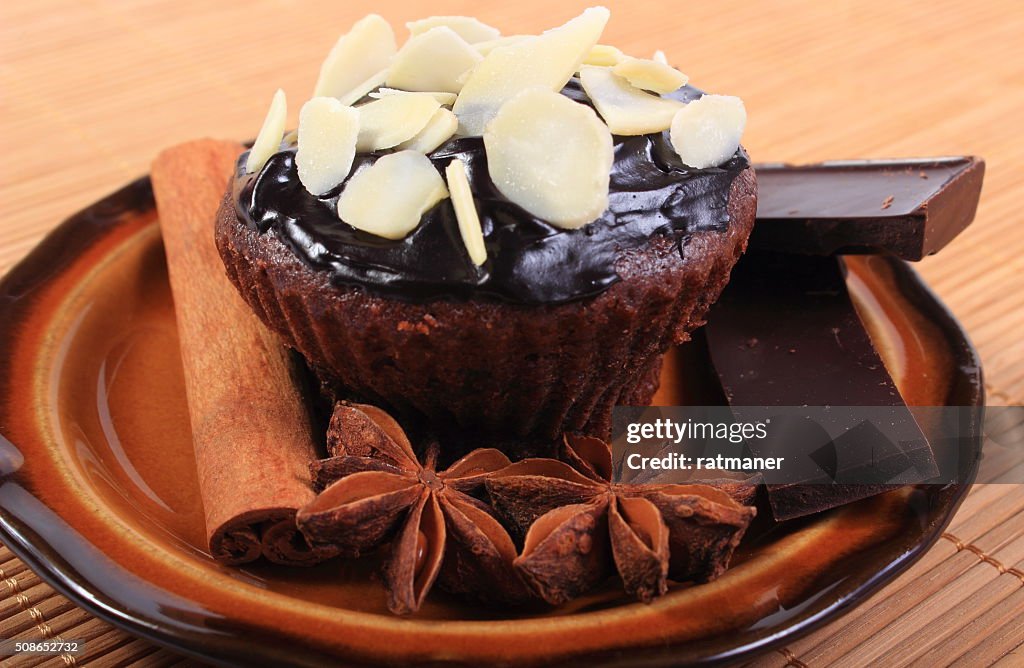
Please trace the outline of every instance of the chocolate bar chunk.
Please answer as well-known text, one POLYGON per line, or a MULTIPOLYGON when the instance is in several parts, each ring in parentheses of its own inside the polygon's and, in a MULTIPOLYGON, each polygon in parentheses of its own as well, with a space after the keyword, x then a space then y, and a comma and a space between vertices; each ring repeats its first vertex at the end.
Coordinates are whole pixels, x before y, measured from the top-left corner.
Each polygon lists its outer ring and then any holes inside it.
POLYGON ((856 311, 847 290, 840 258, 763 253, 744 256, 719 302, 711 310, 705 330, 711 360, 728 401, 742 421, 771 420, 768 439, 747 441, 749 449, 758 457, 786 457, 785 476, 766 475, 768 495, 775 519, 788 519, 842 505, 901 485, 921 482, 939 474, 928 441, 901 396, 856 311))
POLYGON ((888 160, 837 161, 805 165, 766 164, 756 165, 758 192, 757 222, 749 245, 753 249, 816 255, 889 252, 905 260, 916 261, 940 250, 970 224, 976 212, 984 173, 984 161, 974 156, 888 160))

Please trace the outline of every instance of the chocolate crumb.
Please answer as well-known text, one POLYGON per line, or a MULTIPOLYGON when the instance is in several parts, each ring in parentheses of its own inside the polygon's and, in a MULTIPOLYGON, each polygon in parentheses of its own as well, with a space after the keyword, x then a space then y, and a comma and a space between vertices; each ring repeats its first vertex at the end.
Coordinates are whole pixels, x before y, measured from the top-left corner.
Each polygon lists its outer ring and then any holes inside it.
POLYGON ((423 335, 430 335, 430 328, 422 322, 419 322, 414 324, 408 321, 400 321, 397 325, 397 330, 403 332, 414 331, 423 335))
POLYGON ((881 209, 885 210, 891 206, 894 201, 894 196, 890 195, 882 202, 881 209))
POLYGON ((923 171, 922 170, 919 174, 919 177, 923 179, 927 180, 929 177, 927 173, 923 171))

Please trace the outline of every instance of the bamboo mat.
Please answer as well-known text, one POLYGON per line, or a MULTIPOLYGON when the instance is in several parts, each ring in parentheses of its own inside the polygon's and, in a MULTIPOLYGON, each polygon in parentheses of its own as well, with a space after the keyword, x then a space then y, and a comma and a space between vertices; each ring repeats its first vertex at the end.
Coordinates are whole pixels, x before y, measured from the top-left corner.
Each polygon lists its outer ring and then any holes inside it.
MULTIPOLYGON (((722 0, 700 3, 630 0, 610 3, 614 16, 603 40, 639 56, 661 47, 700 87, 744 97, 750 118, 744 143, 756 160, 808 161, 833 158, 976 154, 988 160, 985 190, 976 224, 939 256, 920 263, 920 270, 973 336, 984 360, 990 404, 1024 404, 1024 223, 1013 198, 1024 196, 1017 163, 1024 152, 1024 14, 1018 1, 900 0, 722 0)), ((288 92, 292 125, 301 103, 310 93, 321 58, 351 21, 373 10, 395 23, 430 14, 470 14, 501 27, 505 33, 532 32, 562 22, 585 4, 545 0, 401 2, 252 0, 245 2, 145 0, 130 2, 38 0, 0 3, 0 108, 5 144, 0 163, 0 274, 6 271, 63 218, 145 171, 158 149, 199 135, 239 139, 255 135, 276 86, 288 92)), ((943 539, 914 568, 841 620, 754 662, 756 666, 893 665, 1024 665, 1024 485, 987 485, 975 487, 943 539)), ((0 548, 0 638, 87 637, 90 651, 76 663, 173 665, 179 657, 107 626, 53 592, 7 550, 0 548)))

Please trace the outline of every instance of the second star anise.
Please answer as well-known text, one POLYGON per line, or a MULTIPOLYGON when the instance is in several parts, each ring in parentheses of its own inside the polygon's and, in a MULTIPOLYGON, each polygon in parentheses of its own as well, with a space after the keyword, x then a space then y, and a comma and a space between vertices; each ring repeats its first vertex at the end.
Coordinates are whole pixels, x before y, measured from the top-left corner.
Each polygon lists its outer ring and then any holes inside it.
POLYGON ((699 484, 627 484, 611 482, 612 466, 610 446, 596 438, 566 436, 562 457, 574 465, 552 459, 529 459, 518 462, 488 477, 485 485, 497 511, 525 536, 521 553, 513 564, 534 592, 549 603, 559 604, 576 597, 605 578, 614 569, 620 575, 627 592, 647 602, 667 591, 668 580, 702 582, 714 579, 722 573, 757 510, 740 504, 722 490, 699 484))
POLYGON ((509 602, 522 601, 530 596, 511 565, 517 553, 513 541, 487 505, 471 495, 489 474, 507 466, 510 460, 497 449, 475 450, 442 471, 437 471, 437 442, 429 444, 422 464, 404 431, 390 415, 374 406, 338 403, 332 418, 328 441, 332 457, 312 464, 314 483, 324 490, 297 514, 298 527, 313 544, 330 544, 349 556, 356 556, 391 540, 391 554, 384 572, 388 595, 388 609, 399 615, 417 611, 436 579, 449 590, 509 602))

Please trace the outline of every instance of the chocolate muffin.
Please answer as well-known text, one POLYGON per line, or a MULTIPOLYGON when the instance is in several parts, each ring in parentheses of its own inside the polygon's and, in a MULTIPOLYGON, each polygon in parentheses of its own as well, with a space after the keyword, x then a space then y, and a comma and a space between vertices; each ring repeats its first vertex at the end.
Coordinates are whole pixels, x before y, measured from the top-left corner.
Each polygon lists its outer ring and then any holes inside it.
MULTIPOLYGON (((240 157, 235 180, 218 213, 215 236, 229 277, 260 318, 306 358, 324 383, 343 394, 429 420, 433 425, 506 438, 552 439, 567 429, 606 437, 614 405, 648 401, 658 385, 651 378, 668 346, 687 340, 721 292, 745 247, 756 214, 756 179, 745 151, 738 145, 744 117, 738 99, 704 95, 663 62, 628 58, 594 46, 607 18, 606 10, 590 10, 561 27, 508 45, 475 47, 451 30, 436 27, 412 39, 387 62, 412 88, 404 54, 422 35, 449 45, 458 39, 481 54, 463 76, 458 96, 442 91, 393 91, 386 73, 354 90, 355 108, 318 96, 304 106, 297 132, 278 143, 283 129, 271 114, 252 151, 240 157), (526 86, 520 91, 480 91, 507 60, 529 58, 555 38, 583 50, 555 90, 526 86), (428 124, 400 132, 380 131, 383 102, 406 105, 402 116, 431 115, 428 124), (619 59, 616 64, 586 65, 587 60, 619 59), (323 137, 332 137, 339 147, 320 146, 323 137), (650 92, 677 83, 669 93, 650 92)), ((366 40, 359 23, 343 40, 366 40)), ((330 76, 330 56, 320 77, 330 76)))

